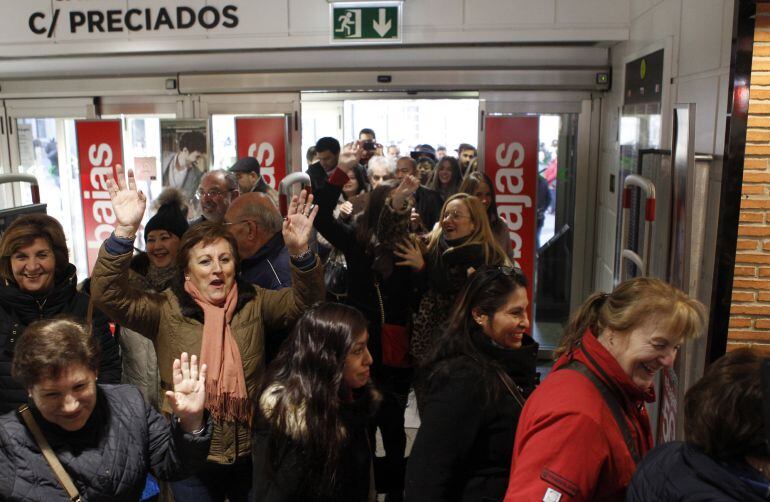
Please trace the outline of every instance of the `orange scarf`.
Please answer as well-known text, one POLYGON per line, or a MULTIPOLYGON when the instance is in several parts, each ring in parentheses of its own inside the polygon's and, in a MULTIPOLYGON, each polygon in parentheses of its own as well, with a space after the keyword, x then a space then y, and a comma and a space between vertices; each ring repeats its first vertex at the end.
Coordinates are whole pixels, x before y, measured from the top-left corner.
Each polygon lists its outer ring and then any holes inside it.
POLYGON ((203 333, 199 363, 207 365, 206 390, 206 407, 216 421, 237 422, 251 425, 252 409, 248 398, 241 355, 230 328, 230 323, 236 308, 238 292, 236 283, 227 295, 223 309, 204 300, 199 290, 191 281, 185 281, 184 289, 193 298, 203 311, 204 315, 203 333))

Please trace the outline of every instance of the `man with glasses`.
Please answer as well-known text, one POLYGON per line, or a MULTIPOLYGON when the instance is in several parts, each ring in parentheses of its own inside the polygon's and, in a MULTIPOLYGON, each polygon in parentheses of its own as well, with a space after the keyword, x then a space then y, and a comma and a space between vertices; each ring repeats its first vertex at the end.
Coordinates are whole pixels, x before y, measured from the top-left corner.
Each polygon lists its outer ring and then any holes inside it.
POLYGON ((244 194, 251 192, 257 192, 264 193, 270 196, 275 204, 278 205, 278 192, 265 181, 260 172, 261 168, 259 162, 253 157, 242 157, 228 169, 236 176, 239 186, 239 193, 244 194))
POLYGON ((200 184, 196 193, 196 197, 200 204, 201 216, 197 219, 191 222, 191 226, 204 221, 210 221, 218 223, 222 222, 229 206, 239 196, 238 183, 236 178, 233 174, 221 169, 210 171, 203 175, 200 184))
POLYGON ((251 192, 239 196, 228 208, 224 218, 224 224, 237 242, 241 268, 240 275, 241 279, 264 288, 274 290, 291 286, 290 261, 289 253, 283 241, 282 230, 283 219, 275 205, 267 195, 259 192, 251 192))
MULTIPOLYGON (((224 222, 230 234, 235 238, 240 259, 240 271, 239 278, 244 281, 267 289, 276 290, 291 286, 290 256, 283 239, 282 230, 283 220, 276 206, 266 194, 255 192, 249 192, 238 197, 230 206, 225 215, 224 222)), ((265 332, 265 360, 268 364, 277 354, 281 344, 289 334, 286 330, 272 329, 265 332)))

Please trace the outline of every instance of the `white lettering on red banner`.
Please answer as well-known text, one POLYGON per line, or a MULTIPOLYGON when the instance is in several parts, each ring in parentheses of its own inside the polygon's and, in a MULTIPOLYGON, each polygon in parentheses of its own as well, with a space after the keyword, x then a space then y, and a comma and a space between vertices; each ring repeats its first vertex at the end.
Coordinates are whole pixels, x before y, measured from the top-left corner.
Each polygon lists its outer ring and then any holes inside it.
POLYGON ((537 188, 537 176, 539 121, 538 117, 487 117, 485 124, 485 172, 492 179, 494 186, 498 215, 506 223, 513 248, 514 265, 523 271, 530 284, 534 284, 537 221, 535 203, 537 188))
POLYGON ((260 174, 269 186, 275 189, 287 173, 286 151, 288 143, 285 117, 239 117, 235 119, 236 125, 236 145, 238 159, 249 156, 254 157, 260 164, 260 174))
POLYGON ((121 120, 78 120, 76 124, 76 129, 84 225, 89 273, 95 263, 101 243, 113 232, 116 219, 108 191, 108 179, 114 175, 114 165, 123 163, 121 120))

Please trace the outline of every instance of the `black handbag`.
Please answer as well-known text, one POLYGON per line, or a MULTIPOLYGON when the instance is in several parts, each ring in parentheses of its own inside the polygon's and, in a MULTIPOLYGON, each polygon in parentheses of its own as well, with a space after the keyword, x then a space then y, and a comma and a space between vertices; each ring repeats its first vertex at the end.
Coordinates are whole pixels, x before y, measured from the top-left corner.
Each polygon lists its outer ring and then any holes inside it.
POLYGON ((324 279, 327 295, 329 301, 343 302, 346 298, 348 293, 348 271, 344 255, 335 248, 330 253, 324 266, 324 279))

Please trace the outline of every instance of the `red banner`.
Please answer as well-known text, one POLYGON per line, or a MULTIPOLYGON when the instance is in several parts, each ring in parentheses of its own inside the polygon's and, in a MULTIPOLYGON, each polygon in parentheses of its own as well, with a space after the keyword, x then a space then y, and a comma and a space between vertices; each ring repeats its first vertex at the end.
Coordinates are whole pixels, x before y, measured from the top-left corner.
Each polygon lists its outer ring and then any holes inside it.
POLYGON ((286 127, 286 117, 236 117, 235 122, 237 155, 238 159, 249 156, 253 157, 261 164, 260 173, 267 184, 276 189, 287 173, 287 161, 286 154, 288 142, 286 127))
POLYGON ((76 132, 80 177, 81 196, 89 275, 95 263, 101 243, 113 232, 116 219, 109 196, 107 184, 108 178, 115 176, 114 165, 123 164, 122 137, 121 119, 113 120, 76 120, 76 132))
POLYGON ((485 172, 493 180, 498 214, 507 225, 513 248, 514 265, 522 270, 529 281, 530 310, 531 314, 532 285, 534 285, 537 217, 536 212, 536 198, 537 190, 539 117, 487 117, 485 124, 485 150, 484 154, 485 172))

